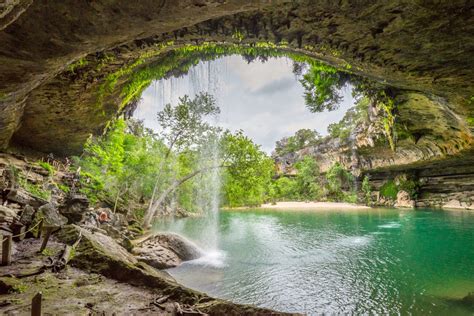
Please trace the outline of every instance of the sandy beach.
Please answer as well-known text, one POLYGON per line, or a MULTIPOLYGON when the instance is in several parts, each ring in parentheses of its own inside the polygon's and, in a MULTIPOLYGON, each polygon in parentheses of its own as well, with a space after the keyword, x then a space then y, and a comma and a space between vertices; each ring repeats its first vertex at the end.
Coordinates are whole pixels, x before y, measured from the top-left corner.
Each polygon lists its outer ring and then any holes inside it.
POLYGON ((358 205, 349 203, 341 202, 297 202, 294 201, 290 202, 278 202, 275 204, 263 204, 259 207, 249 207, 227 208, 223 208, 233 210, 257 209, 280 210, 358 210, 371 209, 370 207, 362 205, 358 205))

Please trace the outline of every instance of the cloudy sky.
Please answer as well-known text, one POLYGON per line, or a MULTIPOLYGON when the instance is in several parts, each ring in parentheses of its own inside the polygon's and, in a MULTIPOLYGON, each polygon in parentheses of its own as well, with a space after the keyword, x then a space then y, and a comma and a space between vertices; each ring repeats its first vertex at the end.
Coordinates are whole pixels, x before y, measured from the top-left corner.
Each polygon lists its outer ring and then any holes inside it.
POLYGON ((241 129, 268 153, 272 151, 276 141, 285 136, 289 136, 302 128, 315 129, 323 135, 327 135, 327 126, 331 123, 339 121, 354 101, 351 96, 350 89, 343 89, 344 99, 339 110, 328 113, 310 113, 305 107, 303 95, 303 88, 292 72, 292 61, 285 58, 272 59, 264 63, 256 61, 248 65, 240 56, 231 56, 210 62, 202 62, 194 68, 184 77, 156 81, 144 91, 140 105, 135 113, 135 117, 144 121, 145 126, 158 130, 158 124, 156 118, 156 113, 161 110, 166 103, 176 104, 178 98, 184 94, 193 95, 200 91, 207 91, 215 96, 221 111, 219 117, 214 119, 216 124, 231 130, 241 129))

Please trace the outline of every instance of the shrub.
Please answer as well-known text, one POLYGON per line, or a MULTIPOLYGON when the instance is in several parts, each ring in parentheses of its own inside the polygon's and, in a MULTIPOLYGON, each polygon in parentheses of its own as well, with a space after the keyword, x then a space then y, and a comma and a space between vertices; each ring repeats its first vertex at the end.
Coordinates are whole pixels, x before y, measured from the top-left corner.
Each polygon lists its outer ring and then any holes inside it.
POLYGON ((352 203, 356 203, 357 201, 357 194, 354 192, 349 192, 351 193, 344 192, 343 195, 343 201, 345 202, 352 203))
POLYGON ((328 171, 326 174, 326 177, 328 189, 328 199, 336 201, 343 201, 345 198, 345 194, 344 190, 349 192, 352 188, 354 183, 354 178, 352 174, 348 171, 337 161, 328 171))
POLYGON ((364 199, 367 205, 369 205, 371 201, 371 189, 368 176, 364 176, 361 189, 364 194, 364 199))
POLYGON ((398 186, 399 190, 401 190, 405 191, 409 194, 412 199, 416 199, 418 194, 419 185, 418 182, 415 181, 411 179, 407 179, 407 180, 400 181, 399 185, 398 186))
POLYGON ((380 193, 383 197, 388 198, 395 200, 396 200, 398 191, 399 191, 397 186, 395 182, 392 180, 388 180, 390 181, 385 182, 380 189, 380 193))
POLYGON ((42 161, 38 163, 41 167, 48 171, 49 175, 49 176, 53 176, 55 172, 55 170, 54 166, 53 166, 47 162, 42 161))

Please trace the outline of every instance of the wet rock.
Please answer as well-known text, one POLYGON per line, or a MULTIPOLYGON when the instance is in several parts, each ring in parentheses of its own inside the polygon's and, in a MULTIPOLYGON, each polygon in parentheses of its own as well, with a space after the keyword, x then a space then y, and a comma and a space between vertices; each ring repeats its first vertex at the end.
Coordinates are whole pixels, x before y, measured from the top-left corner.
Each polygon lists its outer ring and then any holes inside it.
POLYGON ((85 286, 87 286, 100 283, 103 282, 104 278, 103 276, 96 274, 91 274, 83 276, 82 276, 75 280, 74 285, 78 287, 85 286))
POLYGON ((4 295, 7 294, 12 293, 19 292, 22 287, 24 287, 24 285, 19 279, 12 277, 0 277, 0 294, 4 295))
POLYGON ((395 207, 400 208, 414 208, 415 206, 415 201, 410 197, 409 193, 403 190, 400 190, 397 194, 397 200, 395 204, 395 207))
POLYGON ((33 221, 36 210, 31 206, 30 205, 26 205, 21 213, 20 222, 26 226, 29 226, 32 222, 33 221))
POLYGON ((2 222, 6 222, 11 223, 17 220, 18 218, 17 211, 5 206, 1 205, 0 206, 0 223, 2 222))
POLYGON ((68 198, 64 206, 61 210, 61 214, 67 218, 69 223, 78 223, 84 220, 84 215, 88 210, 89 205, 89 201, 86 196, 74 194, 68 198))
POLYGON ((93 232, 75 225, 67 225, 58 233, 58 238, 64 242, 72 244, 81 236, 81 240, 76 250, 76 254, 71 260, 71 264, 77 267, 93 273, 98 273, 108 277, 138 285, 146 285, 146 279, 160 279, 151 282, 169 282, 174 280, 167 274, 152 269, 153 273, 144 271, 142 267, 138 265, 138 260, 123 247, 118 244, 114 239, 100 232, 93 232))
POLYGON ((133 253, 137 255, 136 256, 139 261, 144 262, 155 268, 160 269, 165 269, 179 266, 183 261, 172 251, 159 245, 155 245, 151 247, 137 247, 133 249, 133 253))
POLYGON ((120 245, 126 249, 127 251, 131 251, 133 248, 133 246, 129 238, 126 237, 123 231, 120 230, 113 226, 106 223, 107 224, 101 224, 98 229, 100 229, 104 231, 107 235, 113 238, 118 241, 120 245))
POLYGON ((29 205, 33 207, 37 208, 49 202, 47 202, 47 201, 38 197, 33 196, 32 194, 21 188, 17 188, 19 189, 14 189, 9 191, 6 197, 8 200, 19 204, 24 206, 29 205))
POLYGON ((68 221, 68 219, 60 214, 56 207, 56 206, 51 203, 49 203, 40 207, 36 213, 35 217, 35 221, 41 220, 42 218, 43 222, 43 226, 49 226, 60 227, 65 225, 68 221))
POLYGON ((159 233, 151 236, 141 242, 133 249, 133 253, 137 255, 137 259, 159 269, 164 269, 179 266, 182 262, 199 258, 202 254, 198 247, 186 239, 176 234, 168 233, 159 233))

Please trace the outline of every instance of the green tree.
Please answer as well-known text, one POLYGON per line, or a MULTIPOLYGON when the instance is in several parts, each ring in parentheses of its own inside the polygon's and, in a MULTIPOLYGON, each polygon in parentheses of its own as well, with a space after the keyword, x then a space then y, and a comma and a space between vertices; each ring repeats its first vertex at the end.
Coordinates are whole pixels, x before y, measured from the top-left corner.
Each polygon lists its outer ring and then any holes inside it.
POLYGON ((209 138, 220 131, 205 121, 206 117, 217 114, 221 111, 217 106, 214 97, 206 93, 200 93, 194 99, 190 99, 187 95, 179 99, 178 104, 174 107, 170 104, 166 105, 163 110, 158 113, 158 121, 162 130, 161 133, 167 148, 163 162, 160 166, 152 196, 144 218, 144 225, 149 226, 158 209, 164 203, 166 198, 178 188, 200 173, 219 167, 218 165, 208 165, 181 175, 177 178, 170 182, 165 183, 166 189, 163 185, 161 179, 162 171, 166 166, 166 162, 173 150, 179 154, 185 152, 190 152, 195 151, 209 140, 209 138))
POLYGON ((316 162, 311 156, 306 156, 294 165, 297 170, 296 181, 298 193, 301 199, 315 200, 319 198, 321 194, 321 190, 318 179, 319 175, 319 167, 316 162))
POLYGON ((347 110, 342 119, 337 123, 333 123, 328 126, 328 131, 331 137, 340 139, 345 140, 349 138, 351 134, 358 125, 364 122, 368 122, 368 108, 370 101, 370 99, 366 97, 360 97, 356 102, 355 106, 347 110))
POLYGON ((165 146, 153 132, 144 128, 141 123, 132 121, 126 122, 122 119, 117 119, 110 127, 106 135, 102 137, 92 138, 86 143, 82 157, 76 157, 76 162, 81 168, 84 180, 82 189, 93 201, 99 198, 112 201, 114 209, 119 201, 126 202, 130 199, 138 199, 150 196, 153 188, 153 181, 156 175, 156 168, 161 160, 165 146))
POLYGON ((304 96, 306 104, 310 111, 314 113, 326 111, 332 111, 338 109, 342 97, 340 93, 341 88, 345 86, 350 80, 349 74, 339 71, 335 68, 325 64, 320 63, 311 65, 309 70, 304 74, 302 79, 300 80, 305 90, 304 96))
POLYGON ((354 185, 354 179, 353 175, 349 172, 338 162, 335 162, 331 167, 326 173, 326 177, 328 189, 328 194, 329 198, 335 201, 344 201, 348 196, 347 192, 352 192, 354 185))
POLYGON ((222 189, 224 204, 232 207, 239 206, 254 206, 262 204, 268 196, 268 191, 271 179, 275 171, 273 160, 269 157, 250 139, 243 134, 241 130, 234 134, 227 132, 223 135, 222 139, 223 165, 225 168, 223 172, 223 185, 222 189))
POLYGON ((298 188, 298 184, 294 178, 285 177, 281 177, 272 182, 272 187, 274 191, 274 197, 279 200, 299 200, 300 198, 298 188))
POLYGON ((370 205, 371 203, 371 187, 369 182, 369 178, 366 174, 366 176, 364 176, 362 183, 362 188, 361 188, 364 195, 364 199, 367 205, 370 205))
POLYGON ((296 152, 306 147, 316 145, 321 142, 322 138, 320 134, 317 131, 308 129, 299 129, 294 135, 289 137, 285 137, 277 142, 276 141, 275 152, 278 156, 282 156, 287 154, 296 152))

